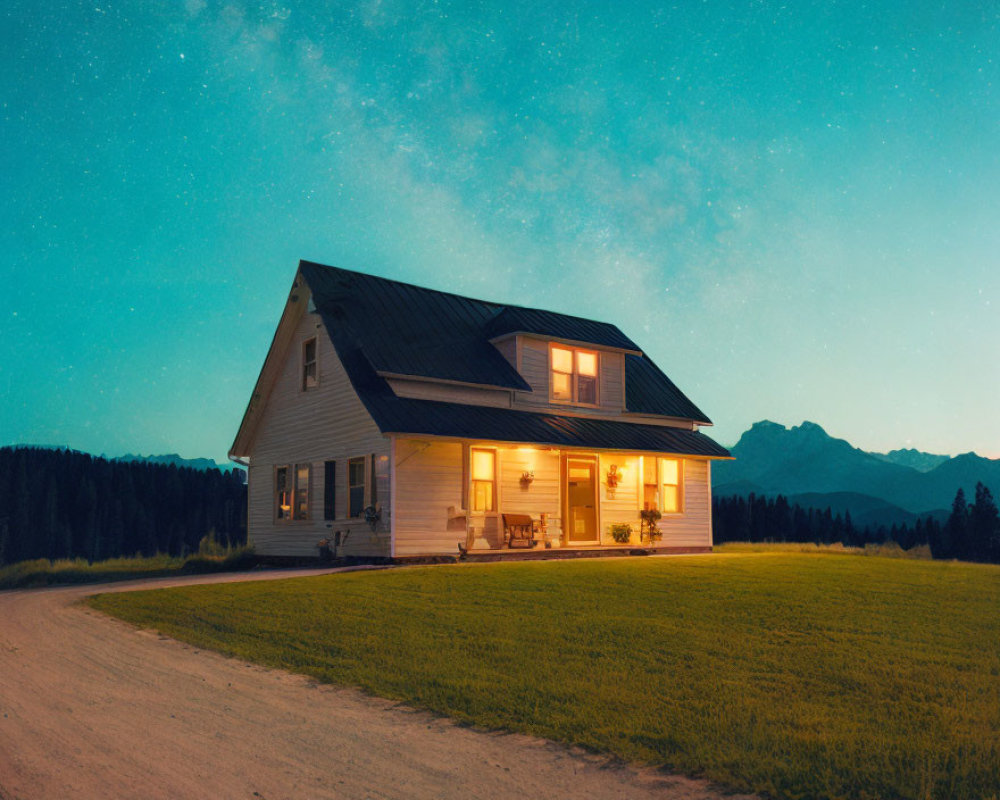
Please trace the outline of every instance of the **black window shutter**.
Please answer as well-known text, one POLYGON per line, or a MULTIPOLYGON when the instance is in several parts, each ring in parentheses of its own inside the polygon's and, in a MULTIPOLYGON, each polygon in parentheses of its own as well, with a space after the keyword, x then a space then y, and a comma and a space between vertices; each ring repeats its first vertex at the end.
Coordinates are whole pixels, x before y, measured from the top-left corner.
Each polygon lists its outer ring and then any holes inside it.
POLYGON ((369 504, 375 506, 377 503, 377 491, 376 468, 376 454, 371 454, 371 468, 370 466, 371 474, 371 485, 370 494, 371 500, 369 504))
POLYGON ((324 520, 335 520, 335 499, 336 489, 335 485, 336 467, 336 461, 324 461, 324 520))

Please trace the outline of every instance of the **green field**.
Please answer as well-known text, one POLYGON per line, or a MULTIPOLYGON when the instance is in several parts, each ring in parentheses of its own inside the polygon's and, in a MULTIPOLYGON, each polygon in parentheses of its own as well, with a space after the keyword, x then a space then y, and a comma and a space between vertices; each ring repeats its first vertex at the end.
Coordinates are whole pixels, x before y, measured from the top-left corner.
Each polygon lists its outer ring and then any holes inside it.
POLYGON ((1000 796, 1000 567, 815 552, 731 550, 709 556, 468 565, 360 572, 274 582, 217 585, 97 596, 92 606, 191 643, 421 706, 479 726, 521 731, 715 780, 725 785, 784 798, 987 798, 1000 796))

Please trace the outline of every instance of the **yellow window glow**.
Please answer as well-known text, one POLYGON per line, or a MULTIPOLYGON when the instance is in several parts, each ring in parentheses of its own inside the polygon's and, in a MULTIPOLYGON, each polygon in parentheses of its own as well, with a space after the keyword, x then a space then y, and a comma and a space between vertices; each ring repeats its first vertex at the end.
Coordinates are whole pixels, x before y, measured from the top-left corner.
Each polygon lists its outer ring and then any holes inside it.
POLYGON ((565 374, 558 372, 553 372, 553 396, 557 399, 571 399, 571 375, 565 374))
POLYGON ((472 450, 472 479, 479 481, 493 481, 494 477, 494 459, 492 451, 476 450, 472 450))
POLYGON ((578 374, 585 376, 597 376, 597 354, 593 353, 578 351, 577 358, 578 374))
POLYGON ((565 373, 573 373, 573 351, 554 347, 551 349, 552 369, 558 372, 565 373))
POLYGON ((678 494, 678 486, 664 484, 662 488, 663 502, 662 512, 677 512, 679 509, 678 494))
POLYGON ((677 485, 679 482, 679 472, 678 461, 674 459, 660 459, 661 480, 664 484, 677 485))

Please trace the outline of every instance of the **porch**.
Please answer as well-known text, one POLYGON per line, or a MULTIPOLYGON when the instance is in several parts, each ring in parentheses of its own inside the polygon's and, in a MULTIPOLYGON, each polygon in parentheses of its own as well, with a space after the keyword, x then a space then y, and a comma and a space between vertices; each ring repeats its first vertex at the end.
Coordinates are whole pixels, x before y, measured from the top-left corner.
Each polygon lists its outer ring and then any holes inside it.
POLYGON ((699 554, 712 553, 712 546, 694 547, 677 547, 667 546, 645 547, 621 546, 597 546, 586 548, 568 548, 520 550, 514 549, 479 551, 471 551, 460 556, 458 560, 473 563, 482 563, 516 561, 619 557, 662 555, 699 554))
POLYGON ((402 557, 430 552, 460 554, 468 560, 514 560, 560 557, 588 557, 593 553, 635 554, 711 548, 708 459, 667 453, 593 451, 522 444, 398 438, 394 446, 394 555, 402 557), (656 508, 663 514, 657 525, 661 538, 650 540, 640 515, 643 508, 656 508))

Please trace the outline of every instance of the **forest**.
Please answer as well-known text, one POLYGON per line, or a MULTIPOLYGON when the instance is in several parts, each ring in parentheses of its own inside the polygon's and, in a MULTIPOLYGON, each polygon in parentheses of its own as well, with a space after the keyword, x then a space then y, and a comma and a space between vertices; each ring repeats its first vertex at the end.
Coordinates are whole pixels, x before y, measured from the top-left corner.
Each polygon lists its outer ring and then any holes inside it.
MULTIPOLYGON (((203 470, 137 461, 115 461, 65 449, 0 447, 0 565, 41 558, 51 559, 82 558, 92 562, 119 556, 165 554, 183 556, 196 551, 202 538, 209 535, 224 546, 246 544, 246 488, 244 471, 203 470)), ((970 503, 961 489, 957 493, 949 516, 943 523, 930 516, 918 518, 913 525, 856 526, 848 515, 790 504, 784 496, 713 497, 713 537, 716 544, 733 541, 842 543, 850 547, 895 542, 905 550, 927 544, 934 558, 1000 563, 1000 514, 990 490, 980 482, 970 503)))
POLYGON ((847 546, 862 547, 868 544, 896 543, 904 550, 927 544, 934 559, 956 559, 1000 564, 1000 513, 989 489, 980 482, 976 487, 974 500, 970 504, 961 488, 957 492, 948 518, 942 523, 931 516, 920 517, 911 525, 855 526, 849 513, 834 515, 829 508, 821 510, 793 505, 783 496, 768 497, 761 495, 713 497, 713 539, 716 544, 727 542, 810 542, 821 544, 841 543, 847 546))
POLYGON ((123 555, 151 555, 159 553, 181 556, 196 551, 202 538, 210 534, 222 545, 243 545, 246 541, 246 475, 241 471, 202 470, 136 461, 114 461, 71 450, 22 447, 0 447, 0 565, 41 558, 53 559, 82 558, 91 562, 123 555))

